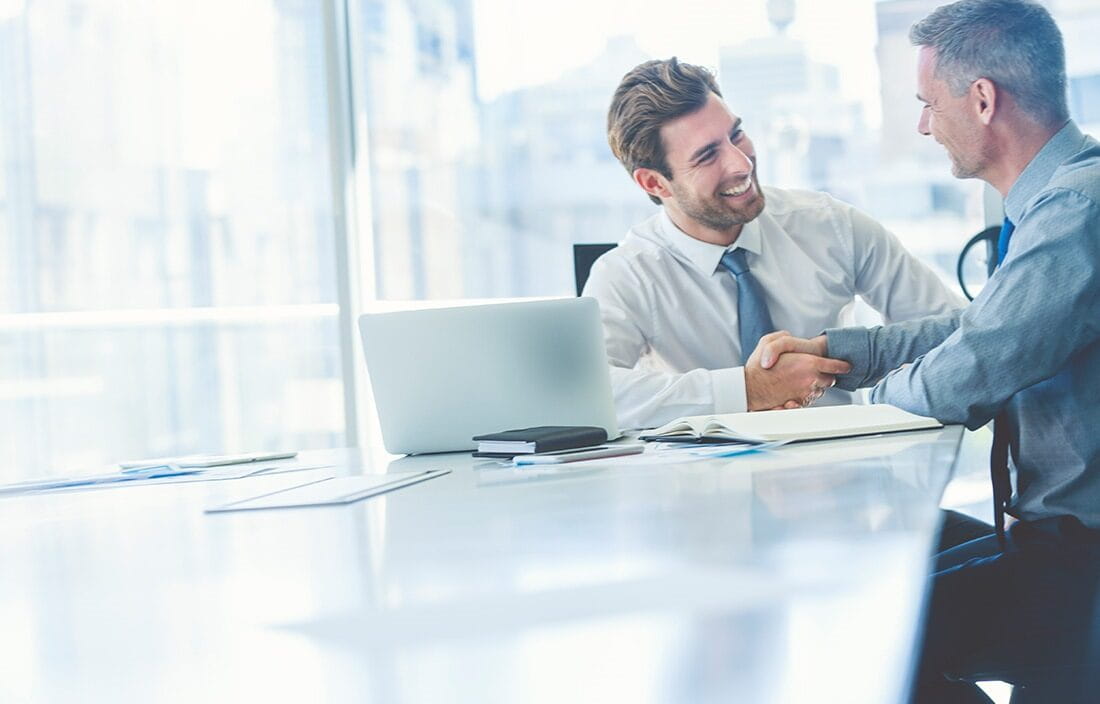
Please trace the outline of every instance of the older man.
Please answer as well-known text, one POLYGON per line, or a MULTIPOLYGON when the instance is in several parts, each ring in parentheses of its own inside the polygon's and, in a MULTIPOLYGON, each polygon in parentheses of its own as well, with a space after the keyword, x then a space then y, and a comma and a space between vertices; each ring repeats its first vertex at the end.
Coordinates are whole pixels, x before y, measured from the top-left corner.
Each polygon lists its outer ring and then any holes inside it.
MULTIPOLYGON (((1003 194, 1006 217, 999 244, 999 267, 975 301, 964 312, 873 329, 836 329, 812 340, 782 338, 770 341, 760 353, 763 368, 789 350, 843 359, 853 364, 852 373, 838 378, 838 386, 851 389, 876 382, 871 399, 975 429, 996 417, 991 465, 997 534, 939 554, 915 697, 918 702, 989 702, 971 680, 1001 678, 1021 684, 1036 702, 1096 702, 1100 651, 1100 397, 1100 143, 1081 132, 1067 114, 1064 48, 1058 27, 1043 6, 1021 0, 965 0, 941 7, 912 28, 911 39, 919 47, 918 98, 923 105, 918 130, 944 145, 957 178, 982 178, 1003 194), (1006 512, 1016 519, 1005 534, 1003 523, 1006 512), (1010 466, 1017 476, 1013 493, 1010 466)), ((786 392, 792 395, 808 393, 803 380, 793 379, 786 392)))

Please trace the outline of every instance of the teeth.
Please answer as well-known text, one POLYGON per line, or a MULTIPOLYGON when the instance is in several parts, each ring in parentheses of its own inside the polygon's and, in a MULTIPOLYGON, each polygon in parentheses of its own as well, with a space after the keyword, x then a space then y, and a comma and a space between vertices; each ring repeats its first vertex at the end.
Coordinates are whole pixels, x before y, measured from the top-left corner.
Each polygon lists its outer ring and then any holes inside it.
POLYGON ((752 186, 751 176, 747 176, 743 182, 734 187, 721 192, 719 193, 724 196, 738 196, 744 194, 752 186))

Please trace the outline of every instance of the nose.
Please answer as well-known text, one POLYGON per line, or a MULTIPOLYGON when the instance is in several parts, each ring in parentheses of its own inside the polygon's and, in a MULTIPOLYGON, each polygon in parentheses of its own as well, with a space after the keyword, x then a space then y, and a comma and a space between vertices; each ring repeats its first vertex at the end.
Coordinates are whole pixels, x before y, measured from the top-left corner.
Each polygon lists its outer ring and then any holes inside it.
POLYGON ((724 162, 726 172, 739 177, 743 177, 749 174, 753 171, 753 164, 749 155, 746 151, 734 144, 728 144, 727 147, 724 162))
POLYGON ((919 134, 926 136, 930 135, 928 112, 930 111, 926 108, 922 108, 918 122, 917 129, 919 134))

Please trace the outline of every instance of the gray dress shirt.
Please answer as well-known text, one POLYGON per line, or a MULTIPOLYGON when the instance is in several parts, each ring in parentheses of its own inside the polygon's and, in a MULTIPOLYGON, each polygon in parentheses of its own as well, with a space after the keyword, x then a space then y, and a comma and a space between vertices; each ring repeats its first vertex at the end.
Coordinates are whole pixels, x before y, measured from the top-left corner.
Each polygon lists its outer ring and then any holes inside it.
POLYGON ((855 328, 827 330, 829 355, 852 362, 853 373, 837 380, 840 387, 851 389, 876 383, 871 401, 891 404, 948 423, 963 423, 972 430, 986 423, 1004 408, 1007 412, 1017 488, 1008 512, 1024 520, 1072 514, 1089 526, 1100 530, 1100 143, 1085 134, 1071 121, 1052 137, 1027 166, 1012 187, 1005 201, 1006 214, 1016 225, 1005 260, 965 311, 871 329, 855 328))

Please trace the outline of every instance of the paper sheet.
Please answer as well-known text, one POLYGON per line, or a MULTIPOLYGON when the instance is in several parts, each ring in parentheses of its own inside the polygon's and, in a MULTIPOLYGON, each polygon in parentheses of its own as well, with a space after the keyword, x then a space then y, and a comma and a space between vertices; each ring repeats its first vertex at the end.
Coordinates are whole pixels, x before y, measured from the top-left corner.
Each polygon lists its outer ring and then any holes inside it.
POLYGON ((343 505, 388 492, 450 473, 449 468, 414 472, 374 475, 361 475, 338 477, 330 477, 206 509, 207 513, 333 505, 343 505))

